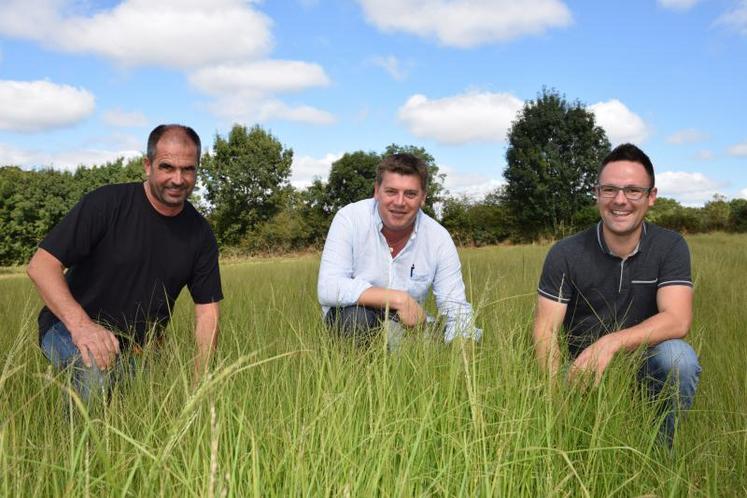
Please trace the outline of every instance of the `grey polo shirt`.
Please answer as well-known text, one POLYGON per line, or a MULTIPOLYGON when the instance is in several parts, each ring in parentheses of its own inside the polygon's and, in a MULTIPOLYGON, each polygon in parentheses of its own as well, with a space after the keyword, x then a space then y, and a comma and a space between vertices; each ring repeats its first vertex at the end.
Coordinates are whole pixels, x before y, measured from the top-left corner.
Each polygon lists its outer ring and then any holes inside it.
POLYGON ((671 285, 692 286, 689 248, 681 234, 644 222, 641 241, 635 251, 625 260, 611 253, 604 241, 601 220, 597 225, 560 241, 553 246, 546 257, 538 289, 540 296, 568 305, 563 323, 567 336, 570 355, 572 359, 603 335, 635 325, 658 313, 656 295, 659 288, 671 285))

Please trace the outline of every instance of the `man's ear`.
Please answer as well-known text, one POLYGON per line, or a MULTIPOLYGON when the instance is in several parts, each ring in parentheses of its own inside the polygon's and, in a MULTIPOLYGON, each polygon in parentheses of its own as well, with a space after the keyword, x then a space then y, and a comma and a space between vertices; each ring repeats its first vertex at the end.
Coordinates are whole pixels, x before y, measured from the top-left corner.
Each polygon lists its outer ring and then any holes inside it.
POLYGON ((150 176, 151 172, 151 168, 152 166, 150 160, 146 157, 144 161, 144 169, 146 176, 150 176))

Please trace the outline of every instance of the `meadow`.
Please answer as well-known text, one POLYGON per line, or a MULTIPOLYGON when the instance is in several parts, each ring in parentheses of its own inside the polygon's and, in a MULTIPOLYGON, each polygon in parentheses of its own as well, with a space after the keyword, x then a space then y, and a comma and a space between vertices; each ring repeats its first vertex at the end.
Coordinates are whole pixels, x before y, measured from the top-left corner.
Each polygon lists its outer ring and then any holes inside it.
POLYGON ((461 250, 464 277, 485 338, 477 347, 411 337, 396 354, 387 354, 383 338, 364 351, 330 337, 322 326, 316 298, 317 255, 285 259, 232 261, 222 264, 224 291, 220 344, 211 373, 196 384, 192 377, 192 309, 186 289, 178 303, 163 346, 138 358, 138 376, 115 391, 109 404, 87 408, 69 396, 64 374, 51 370, 37 346, 36 315, 41 304, 25 274, 0 274, 0 496, 178 496, 182 497, 305 496, 513 496, 747 496, 747 360, 744 347, 747 324, 744 283, 747 272, 747 236, 715 234, 690 236, 696 292, 694 320, 689 339, 700 356, 703 372, 695 405, 680 426, 672 453, 656 443, 657 405, 646 400, 636 386, 632 357, 620 357, 598 387, 551 386, 535 364, 531 347, 531 325, 537 279, 548 245, 493 247, 461 250))

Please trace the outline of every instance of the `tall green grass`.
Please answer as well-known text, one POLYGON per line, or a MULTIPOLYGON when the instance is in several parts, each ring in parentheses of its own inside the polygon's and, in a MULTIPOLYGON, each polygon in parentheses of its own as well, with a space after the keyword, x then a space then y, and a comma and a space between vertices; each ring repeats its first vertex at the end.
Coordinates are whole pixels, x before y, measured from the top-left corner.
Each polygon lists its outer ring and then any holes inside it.
POLYGON ((673 454, 656 444, 657 409, 637 390, 633 364, 621 356, 598 388, 550 387, 533 360, 530 331, 537 279, 547 245, 462 250, 463 270, 485 337, 478 348, 447 347, 435 340, 410 338, 396 354, 387 354, 381 340, 365 351, 332 339, 322 326, 316 299, 317 257, 242 262, 222 266, 225 296, 219 352, 212 373, 196 386, 192 381, 192 317, 188 294, 180 300, 162 346, 138 359, 139 373, 131 383, 116 390, 110 403, 88 410, 69 396, 64 374, 52 371, 36 346, 38 299, 23 275, 0 277, 0 495, 5 496, 531 496, 738 496, 747 494, 747 363, 743 348, 747 316, 743 281, 747 268, 747 237, 726 235, 691 236, 696 294, 694 325, 690 337, 705 367, 694 407, 682 424, 673 454))

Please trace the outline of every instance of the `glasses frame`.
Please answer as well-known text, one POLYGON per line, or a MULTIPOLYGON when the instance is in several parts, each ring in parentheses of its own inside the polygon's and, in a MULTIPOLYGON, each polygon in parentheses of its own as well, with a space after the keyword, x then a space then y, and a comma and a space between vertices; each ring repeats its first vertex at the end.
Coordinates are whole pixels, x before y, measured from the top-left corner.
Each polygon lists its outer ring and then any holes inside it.
POLYGON ((603 185, 595 185, 594 190, 598 198, 604 198, 611 199, 616 198, 619 192, 622 191, 626 199, 634 201, 637 201, 649 196, 654 187, 644 187, 633 185, 619 186, 611 184, 605 184, 603 185), (614 195, 602 195, 602 188, 614 188, 615 190, 614 195))

